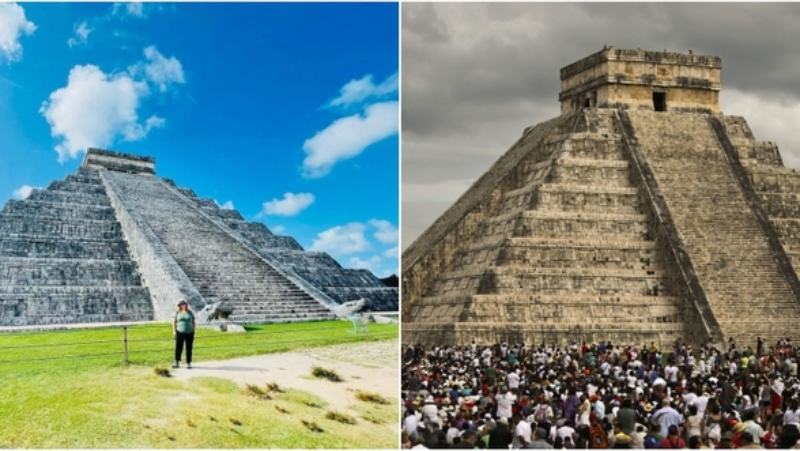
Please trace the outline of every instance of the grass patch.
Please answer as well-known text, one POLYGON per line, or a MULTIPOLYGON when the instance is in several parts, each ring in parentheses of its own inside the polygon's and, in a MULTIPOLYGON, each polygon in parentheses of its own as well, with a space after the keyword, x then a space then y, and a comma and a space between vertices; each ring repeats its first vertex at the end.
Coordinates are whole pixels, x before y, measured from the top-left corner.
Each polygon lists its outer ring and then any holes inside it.
POLYGON ((313 421, 301 420, 301 422, 305 427, 313 432, 320 433, 324 432, 324 430, 320 427, 319 427, 317 423, 313 421))
POLYGON ((375 404, 386 405, 390 404, 390 402, 379 394, 372 393, 356 390, 356 398, 361 401, 373 403, 375 404))
POLYGON ((277 383, 267 383, 266 387, 268 392, 284 393, 284 390, 281 389, 277 383))
MULTIPOLYGON (((123 332, 120 327, 22 332, 0 332, 0 363, 4 371, 27 373, 55 372, 73 374, 77 371, 126 366, 124 362, 123 332)), ((360 334, 352 334, 350 324, 342 321, 326 321, 322 322, 246 325, 248 333, 232 334, 204 329, 196 330, 193 361, 217 360, 348 343, 397 339, 399 329, 397 325, 372 324, 370 338, 360 334)), ((174 345, 170 323, 154 323, 128 327, 129 362, 135 365, 160 366, 169 365, 173 361, 174 345)))
POLYGON ((312 368, 312 375, 317 378, 321 378, 329 380, 333 382, 342 382, 343 380, 340 375, 333 370, 329 370, 321 367, 316 366, 312 368))
MULTIPOLYGON (((328 404, 311 394, 284 388, 285 393, 270 392, 292 415, 266 407, 261 400, 241 395, 242 388, 225 379, 211 377, 195 378, 188 382, 154 375, 154 367, 166 367, 172 362, 173 345, 171 325, 164 323, 128 327, 130 366, 123 363, 122 331, 118 328, 29 332, 0 333, 0 369, 4 370, 0 393, 3 404, 3 426, 0 430, 0 446, 11 448, 112 448, 116 449, 163 448, 363 448, 365 442, 376 448, 395 448, 398 438, 393 428, 361 422, 355 426, 332 422, 325 426, 325 433, 314 433, 297 419, 304 418, 313 423, 323 419, 320 409, 328 404)), ((214 360, 337 344, 378 340, 375 325, 371 325, 371 338, 352 334, 349 323, 334 321, 251 326, 247 334, 231 334, 199 329, 195 341, 195 361, 214 360)), ((384 328, 384 339, 397 339, 397 326, 384 328)))
POLYGON ((165 368, 161 367, 154 367, 154 372, 157 376, 162 377, 168 378, 172 377, 169 370, 165 368))
POLYGON ((352 425, 356 425, 356 419, 346 414, 334 411, 328 411, 325 416, 325 418, 334 421, 344 424, 352 425))
POLYGON ((302 390, 294 389, 286 389, 285 392, 279 395, 279 400, 301 406, 305 406, 313 408, 325 408, 328 404, 325 400, 311 393, 302 390))
POLYGON ((245 393, 249 395, 265 401, 273 399, 265 390, 255 385, 247 384, 245 388, 245 393))
POLYGON ((192 384, 208 388, 219 394, 232 394, 240 391, 240 387, 233 381, 228 379, 216 377, 194 377, 192 380, 192 384))
POLYGON ((379 425, 385 424, 383 420, 382 420, 376 416, 369 414, 367 414, 362 416, 363 419, 369 422, 374 424, 379 425))
POLYGON ((349 410, 355 413, 361 418, 370 423, 377 425, 389 424, 390 425, 397 424, 397 420, 398 416, 397 412, 398 406, 397 402, 393 401, 387 404, 359 403, 349 406, 349 410))

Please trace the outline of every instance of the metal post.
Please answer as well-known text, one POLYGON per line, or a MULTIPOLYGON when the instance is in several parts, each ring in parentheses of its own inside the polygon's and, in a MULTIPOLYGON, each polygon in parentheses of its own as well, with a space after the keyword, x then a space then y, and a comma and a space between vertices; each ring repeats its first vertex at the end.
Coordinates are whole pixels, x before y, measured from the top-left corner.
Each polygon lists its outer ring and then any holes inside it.
POLYGON ((128 335, 127 326, 123 326, 123 330, 124 352, 124 363, 129 364, 128 351, 128 335))
POLYGON ((365 315, 362 313, 360 316, 360 320, 362 328, 362 331, 365 333, 366 337, 369 337, 369 332, 367 323, 369 322, 369 318, 367 316, 365 319, 365 315))

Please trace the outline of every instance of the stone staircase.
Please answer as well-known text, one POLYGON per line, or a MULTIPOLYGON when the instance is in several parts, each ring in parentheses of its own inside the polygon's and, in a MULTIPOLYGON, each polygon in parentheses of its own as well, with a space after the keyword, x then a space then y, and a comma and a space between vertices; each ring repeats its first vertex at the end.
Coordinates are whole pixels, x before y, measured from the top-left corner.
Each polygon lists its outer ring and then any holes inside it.
MULTIPOLYGON (((169 184, 154 177, 108 171, 105 175, 114 181, 121 191, 116 194, 143 218, 207 302, 226 301, 236 306, 232 320, 242 322, 280 322, 321 320, 333 318, 333 314, 319 302, 289 280, 263 259, 240 243, 213 221, 209 220, 188 198, 179 196, 169 184)), ((181 191, 183 195, 189 196, 193 193, 181 191)))
POLYGON ((36 190, 25 200, 9 201, 0 212, 0 325, 9 326, 153 320, 153 311, 149 291, 142 287, 137 264, 131 259, 119 225, 110 206, 104 187, 94 171, 84 168, 62 181, 53 182, 46 190, 36 190))
POLYGON ((399 294, 396 288, 387 287, 373 274, 368 270, 343 268, 336 260, 326 253, 305 251, 293 237, 275 235, 262 223, 245 221, 239 213, 234 210, 221 209, 213 200, 199 198, 189 191, 183 193, 206 214, 219 220, 218 224, 248 243, 250 247, 285 271, 290 271, 338 303, 343 303, 364 298, 370 302, 370 311, 399 311, 399 294))
POLYGON ((469 343, 474 338, 480 342, 513 341, 535 342, 608 341, 621 344, 668 343, 686 334, 687 322, 680 320, 689 307, 685 300, 671 293, 662 262, 658 259, 646 207, 642 202, 639 188, 634 184, 610 110, 583 110, 572 126, 564 124, 548 136, 540 147, 521 160, 493 192, 493 200, 501 208, 475 225, 479 231, 474 242, 463 246, 454 254, 452 266, 459 269, 440 273, 423 297, 415 301, 404 316, 403 339, 405 343, 469 343))
MULTIPOLYGON (((800 319, 800 311, 790 287, 778 268, 775 257, 724 152, 705 115, 684 113, 658 113, 637 111, 628 113, 639 143, 668 207, 672 219, 684 244, 714 315, 725 337, 735 336, 738 343, 755 344, 757 334, 773 342, 781 337, 791 336, 800 319), (742 322, 762 322, 769 326, 742 328, 742 322), (753 304, 760 306, 754 311, 753 304)), ((767 209, 774 213, 766 194, 762 194, 767 209)), ((739 149, 749 157, 745 149, 739 149)))

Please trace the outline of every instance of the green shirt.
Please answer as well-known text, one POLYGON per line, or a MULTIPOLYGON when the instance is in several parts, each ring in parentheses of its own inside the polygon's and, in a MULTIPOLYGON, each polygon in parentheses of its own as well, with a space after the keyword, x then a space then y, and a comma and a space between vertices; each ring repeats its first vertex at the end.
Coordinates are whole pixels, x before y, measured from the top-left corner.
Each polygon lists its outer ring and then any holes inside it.
POLYGON ((193 321, 194 323, 194 315, 191 311, 184 312, 178 311, 175 315, 176 331, 182 333, 190 333, 194 332, 193 321))

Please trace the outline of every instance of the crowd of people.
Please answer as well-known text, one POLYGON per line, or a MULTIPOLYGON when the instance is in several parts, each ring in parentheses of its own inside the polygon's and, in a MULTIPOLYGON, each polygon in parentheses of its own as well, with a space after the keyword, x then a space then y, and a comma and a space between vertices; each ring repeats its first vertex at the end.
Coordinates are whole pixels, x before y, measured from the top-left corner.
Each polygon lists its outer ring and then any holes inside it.
POLYGON ((731 338, 724 348, 711 340, 697 347, 679 342, 662 351, 655 343, 634 347, 615 345, 609 342, 573 344, 563 348, 547 344, 535 345, 499 343, 489 346, 475 344, 460 346, 408 347, 403 354, 403 447, 412 449, 439 448, 495 449, 544 448, 699 448, 800 448, 800 382, 797 365, 800 350, 787 337, 770 346, 760 337, 754 347, 740 346, 731 338))

